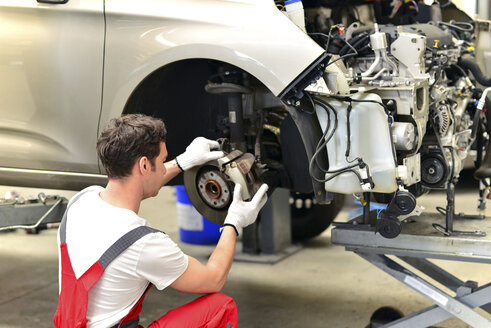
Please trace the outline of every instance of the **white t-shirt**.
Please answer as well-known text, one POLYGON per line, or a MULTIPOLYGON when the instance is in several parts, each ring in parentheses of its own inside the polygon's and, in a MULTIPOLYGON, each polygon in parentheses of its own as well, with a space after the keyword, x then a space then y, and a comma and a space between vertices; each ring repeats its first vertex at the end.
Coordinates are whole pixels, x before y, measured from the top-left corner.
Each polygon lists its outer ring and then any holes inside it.
MULTIPOLYGON (((144 292, 149 282, 155 285, 157 289, 162 290, 174 282, 186 270, 188 263, 188 258, 168 236, 160 232, 148 234, 136 242, 115 259, 106 269, 100 279, 91 289, 88 294, 87 327, 93 328, 110 327, 116 324, 128 313, 144 292)), ((66 241, 68 253, 77 279, 90 268, 111 245, 127 232, 139 226, 149 226, 148 222, 130 210, 112 206, 101 199, 99 194, 104 188, 97 186, 93 186, 86 189, 84 194, 69 208, 66 226, 66 241)), ((61 286, 61 274, 58 282, 61 286)), ((58 244, 60 243, 58 234, 58 244)))

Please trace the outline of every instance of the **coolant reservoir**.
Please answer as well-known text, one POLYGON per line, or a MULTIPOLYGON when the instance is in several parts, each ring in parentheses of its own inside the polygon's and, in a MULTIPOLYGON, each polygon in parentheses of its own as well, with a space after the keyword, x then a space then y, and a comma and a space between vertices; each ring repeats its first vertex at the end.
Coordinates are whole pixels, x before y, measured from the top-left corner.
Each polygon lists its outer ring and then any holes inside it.
MULTIPOLYGON (((347 110, 349 103, 331 99, 324 99, 336 109, 338 120, 338 126, 332 138, 327 144, 327 149, 329 161, 329 172, 340 170, 354 164, 353 160, 360 156, 367 165, 374 184, 373 190, 364 190, 357 176, 351 172, 345 172, 325 183, 326 191, 348 194, 369 191, 385 193, 395 192, 397 188, 396 177, 396 167, 393 155, 388 122, 388 118, 381 105, 374 103, 364 103, 352 102, 352 107, 350 115, 350 153, 347 159, 345 155, 348 145, 347 110)), ((316 111, 321 127, 325 133, 329 119, 325 110, 317 104, 316 111)), ((369 100, 381 102, 381 98, 375 94, 365 93, 352 95, 352 99, 369 100)), ((328 136, 334 127, 334 115, 329 113, 330 121, 328 136)), ((327 173, 326 178, 333 175, 327 173)))

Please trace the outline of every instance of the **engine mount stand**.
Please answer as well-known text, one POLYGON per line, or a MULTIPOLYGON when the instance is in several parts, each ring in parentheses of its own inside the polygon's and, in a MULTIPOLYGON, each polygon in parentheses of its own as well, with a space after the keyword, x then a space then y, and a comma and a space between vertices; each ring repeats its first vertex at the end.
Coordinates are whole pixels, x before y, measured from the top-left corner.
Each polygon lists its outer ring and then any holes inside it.
POLYGON ((461 231, 453 229, 453 221, 455 218, 464 219, 476 219, 481 220, 485 217, 481 215, 475 215, 455 214, 455 185, 456 181, 453 180, 448 183, 447 188, 447 203, 446 208, 443 214, 445 215, 445 227, 437 223, 433 223, 432 225, 435 229, 441 233, 446 236, 465 236, 482 237, 487 236, 485 232, 479 230, 471 231, 461 231))

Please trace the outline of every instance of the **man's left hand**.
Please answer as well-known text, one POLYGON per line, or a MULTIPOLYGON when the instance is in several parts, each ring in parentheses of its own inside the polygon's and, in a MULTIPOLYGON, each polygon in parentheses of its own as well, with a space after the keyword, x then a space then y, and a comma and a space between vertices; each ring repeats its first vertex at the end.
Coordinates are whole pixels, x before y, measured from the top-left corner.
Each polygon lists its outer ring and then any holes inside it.
POLYGON ((186 151, 180 155, 175 158, 180 168, 185 171, 195 166, 198 166, 206 163, 212 160, 218 159, 224 156, 223 151, 215 150, 212 149, 219 149, 219 143, 216 141, 207 139, 203 137, 196 137, 186 149, 186 151))

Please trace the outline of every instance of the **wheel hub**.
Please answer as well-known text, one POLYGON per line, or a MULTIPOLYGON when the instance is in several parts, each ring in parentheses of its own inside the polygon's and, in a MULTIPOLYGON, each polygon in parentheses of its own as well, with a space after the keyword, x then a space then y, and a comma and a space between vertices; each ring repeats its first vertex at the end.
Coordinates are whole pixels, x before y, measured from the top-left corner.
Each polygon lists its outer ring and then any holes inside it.
POLYGON ((198 172, 197 179, 198 193, 206 205, 216 209, 222 209, 230 205, 232 193, 226 177, 219 171, 217 167, 207 166, 198 172))

